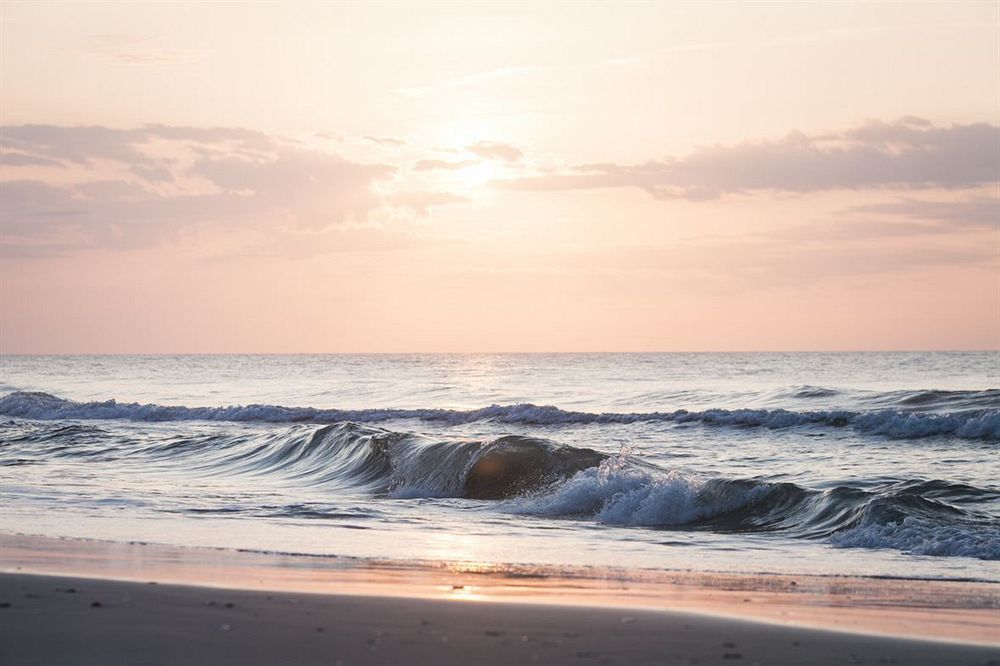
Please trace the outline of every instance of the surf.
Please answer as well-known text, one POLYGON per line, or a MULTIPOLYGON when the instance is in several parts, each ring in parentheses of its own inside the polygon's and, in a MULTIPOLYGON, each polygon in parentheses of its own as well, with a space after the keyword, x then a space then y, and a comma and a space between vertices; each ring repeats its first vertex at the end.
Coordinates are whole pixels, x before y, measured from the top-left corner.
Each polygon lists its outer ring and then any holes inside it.
MULTIPOLYGON (((900 478, 820 489, 760 477, 740 478, 707 475, 650 461, 624 450, 612 454, 595 448, 563 445, 551 439, 521 434, 482 439, 434 436, 351 422, 322 425, 287 425, 229 433, 216 425, 208 434, 151 433, 144 441, 110 432, 101 422, 62 423, 41 420, 0 423, 0 459, 4 464, 27 465, 63 460, 105 466, 122 474, 134 469, 183 471, 184 478, 225 477, 236 483, 271 485, 293 495, 306 487, 327 495, 355 496, 376 502, 450 497, 470 503, 467 509, 615 527, 773 536, 825 542, 836 548, 884 548, 922 555, 971 557, 986 560, 1000 559, 1000 488, 975 486, 938 479, 900 478)), ((294 505, 282 509, 283 517, 321 517, 312 506, 301 509, 310 515, 299 516, 294 505)), ((256 515, 260 506, 226 509, 256 515)))
MULTIPOLYGON (((115 400, 83 402, 72 401, 41 392, 16 391, 0 397, 0 415, 42 420, 124 420, 148 422, 188 421, 333 424, 342 422, 379 423, 401 420, 413 420, 452 425, 486 422, 515 425, 553 427, 579 425, 658 423, 781 430, 802 427, 848 428, 862 434, 882 436, 892 439, 915 439, 946 436, 958 439, 1000 441, 1000 409, 970 409, 944 413, 917 412, 894 408, 864 411, 844 410, 731 409, 685 410, 622 413, 576 411, 527 403, 491 406, 468 410, 435 408, 417 409, 328 409, 257 404, 216 407, 197 407, 119 402, 115 400)), ((996 403, 1000 392, 988 390, 972 401, 996 403)), ((968 402, 970 396, 964 395, 961 400, 968 402)))

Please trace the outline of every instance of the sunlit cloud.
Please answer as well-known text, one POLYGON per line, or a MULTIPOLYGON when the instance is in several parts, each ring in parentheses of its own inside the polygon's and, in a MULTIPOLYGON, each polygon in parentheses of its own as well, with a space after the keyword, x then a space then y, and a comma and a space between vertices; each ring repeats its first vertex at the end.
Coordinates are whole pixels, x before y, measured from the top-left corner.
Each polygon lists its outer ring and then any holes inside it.
MULTIPOLYGON (((3 127, 0 143, 22 166, 5 168, 1 186, 4 205, 4 247, 23 254, 31 248, 47 252, 55 248, 127 248, 148 246, 176 239, 184 230, 204 226, 274 233, 290 230, 318 232, 346 224, 367 221, 373 211, 387 202, 372 186, 391 177, 397 170, 391 165, 359 163, 258 132, 224 128, 198 128, 152 125, 140 128, 25 126, 3 127), (40 175, 35 168, 41 164, 46 170, 40 175)), ((422 212, 443 200, 408 201, 407 206, 422 212)))
POLYGON ((468 151, 484 159, 492 159, 513 162, 522 158, 523 154, 521 150, 516 147, 506 143, 491 141, 480 141, 466 147, 468 151))
POLYGON ((390 146, 403 146, 407 145, 407 141, 393 137, 366 135, 362 137, 362 138, 373 143, 390 146))

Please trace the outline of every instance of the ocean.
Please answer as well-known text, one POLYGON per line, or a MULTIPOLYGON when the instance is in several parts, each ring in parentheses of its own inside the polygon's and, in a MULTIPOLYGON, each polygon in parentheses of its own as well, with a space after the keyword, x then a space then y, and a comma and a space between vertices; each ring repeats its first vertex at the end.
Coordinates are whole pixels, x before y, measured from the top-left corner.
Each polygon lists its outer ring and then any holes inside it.
POLYGON ((595 572, 620 576, 652 571, 703 571, 1000 580, 1000 464, 1000 356, 997 352, 857 353, 53 356, 3 356, 0 382, 0 527, 2 532, 437 565, 455 563, 513 570, 595 572))

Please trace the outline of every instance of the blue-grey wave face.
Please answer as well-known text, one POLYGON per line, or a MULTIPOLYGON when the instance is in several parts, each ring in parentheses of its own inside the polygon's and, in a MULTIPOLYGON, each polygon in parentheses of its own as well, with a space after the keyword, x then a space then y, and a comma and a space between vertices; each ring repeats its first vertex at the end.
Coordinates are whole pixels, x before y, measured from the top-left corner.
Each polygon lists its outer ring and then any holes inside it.
MULTIPOLYGON (((898 479, 882 483, 817 489, 791 483, 687 474, 626 455, 610 455, 585 447, 562 446, 550 439, 513 435, 487 439, 456 439, 392 430, 350 422, 321 425, 294 425, 228 433, 217 425, 207 434, 160 435, 153 431, 140 440, 117 432, 98 421, 29 421, 18 418, 0 425, 0 463, 13 467, 71 460, 81 464, 105 465, 109 470, 160 466, 183 469, 191 478, 224 476, 248 482, 275 481, 332 492, 359 493, 372 499, 446 497, 489 502, 496 512, 650 529, 672 529, 773 535, 806 540, 823 540, 837 547, 891 548, 917 554, 1000 559, 1000 489, 936 480, 898 479)), ((97 407, 59 401, 55 409, 111 409, 110 402, 97 407)), ((282 515, 294 516, 315 511, 311 506, 297 510, 293 504, 280 508, 282 515)), ((235 506, 229 510, 257 515, 262 506, 235 506)), ((38 399, 51 408, 51 396, 38 399)))
POLYGON ((484 421, 515 425, 550 425, 621 424, 650 422, 778 429, 813 426, 851 429, 860 433, 902 439, 947 436, 962 439, 1000 441, 1000 390, 989 389, 981 391, 925 391, 884 393, 878 400, 895 407, 868 411, 835 410, 791 411, 784 409, 713 409, 702 411, 679 410, 668 412, 621 413, 569 411, 552 406, 539 406, 531 404, 495 405, 472 410, 430 409, 369 409, 349 410, 255 405, 220 407, 192 407, 118 402, 114 400, 99 402, 76 402, 37 392, 13 392, 0 398, 0 415, 37 419, 118 419, 154 422, 177 421, 217 421, 283 423, 337 423, 346 421, 370 423, 409 419, 456 425, 484 421), (953 412, 929 412, 923 410, 946 406, 977 407, 953 412), (915 405, 921 406, 921 411, 908 411, 903 407, 915 405))

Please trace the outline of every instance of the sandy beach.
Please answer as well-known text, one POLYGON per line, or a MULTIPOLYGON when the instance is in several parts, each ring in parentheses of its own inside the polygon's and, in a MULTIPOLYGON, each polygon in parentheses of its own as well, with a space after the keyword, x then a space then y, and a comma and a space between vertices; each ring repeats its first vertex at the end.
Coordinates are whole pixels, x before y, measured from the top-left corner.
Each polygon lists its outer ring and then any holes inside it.
POLYGON ((1000 665, 1000 0, 739 1, 255 0, 141 2, 0 0, 0 666, 554 666, 1000 665))
POLYGON ((807 577, 674 574, 625 582, 620 579, 532 575, 455 565, 448 567, 397 566, 219 550, 3 535, 0 581, 0 662, 7 664, 513 664, 530 663, 559 664, 1000 664, 995 585, 987 583, 839 579, 822 581, 807 577))
POLYGON ((0 659, 4 664, 259 664, 263 665, 360 664, 722 664, 1000 664, 999 648, 879 637, 771 625, 688 613, 487 602, 229 590, 61 577, 5 574, 0 577, 0 610, 3 614, 0 659))

